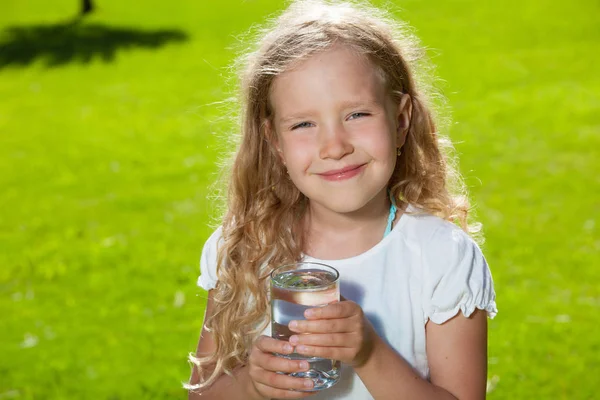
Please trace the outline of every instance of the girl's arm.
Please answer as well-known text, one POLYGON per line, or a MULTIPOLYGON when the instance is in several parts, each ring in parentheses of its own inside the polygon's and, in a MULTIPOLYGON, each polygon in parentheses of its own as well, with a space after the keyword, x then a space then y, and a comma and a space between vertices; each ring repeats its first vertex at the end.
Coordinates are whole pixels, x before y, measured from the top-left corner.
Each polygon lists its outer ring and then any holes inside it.
MULTIPOLYGON (((221 400, 238 399, 242 400, 251 399, 265 399, 257 393, 249 390, 254 387, 249 383, 248 366, 243 366, 234 371, 235 379, 229 376, 224 374, 219 377, 211 387, 202 391, 189 391, 188 400, 221 400)), ((198 383, 198 378, 194 371, 190 383, 198 383)))
MULTIPOLYGON (((248 372, 248 366, 243 366, 234 371, 235 380, 229 376, 224 374, 218 378, 212 386, 201 391, 189 391, 188 400, 195 400, 248 399, 263 399, 254 388, 250 380, 248 372)), ((212 333, 207 331, 203 326, 198 345, 196 355, 205 355, 215 351, 216 347, 212 333)), ((214 304, 212 291, 209 291, 205 315, 205 321, 207 316, 212 315, 214 304)), ((197 370, 194 366, 190 380, 190 384, 196 384, 200 381, 197 370)))
POLYGON ((430 322, 426 324, 427 342, 427 354, 430 371, 431 383, 421 378, 403 358, 374 332, 372 352, 364 364, 354 369, 369 391, 376 400, 393 399, 432 399, 475 400, 486 399, 487 365, 487 316, 485 311, 477 310, 468 319, 460 313, 445 323, 440 325, 430 322))

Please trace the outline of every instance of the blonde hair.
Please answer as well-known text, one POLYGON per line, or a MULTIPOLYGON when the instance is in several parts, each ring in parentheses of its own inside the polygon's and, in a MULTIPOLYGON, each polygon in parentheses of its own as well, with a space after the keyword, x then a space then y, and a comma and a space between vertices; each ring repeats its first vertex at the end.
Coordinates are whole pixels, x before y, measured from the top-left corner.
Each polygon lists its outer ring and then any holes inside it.
POLYGON ((433 94, 431 69, 425 59, 425 53, 406 25, 393 20, 382 11, 365 4, 332 1, 306 0, 293 2, 286 11, 260 32, 255 50, 241 56, 241 139, 229 171, 228 202, 222 225, 222 235, 218 255, 218 283, 213 291, 214 312, 205 322, 205 327, 212 332, 216 348, 213 353, 189 358, 198 367, 201 383, 187 388, 201 389, 211 385, 223 372, 231 375, 234 368, 246 363, 253 342, 269 323, 268 279, 273 267, 301 259, 303 236, 298 229, 308 201, 286 176, 286 170, 268 138, 264 122, 272 117, 269 95, 273 81, 277 76, 318 52, 325 51, 335 43, 341 43, 364 54, 382 76, 393 99, 398 102, 403 92, 409 94, 412 101, 412 115, 406 140, 390 181, 389 190, 397 201, 411 204, 422 211, 456 222, 466 231, 476 230, 466 222, 469 206, 464 185, 450 157, 451 143, 437 133, 431 100, 433 94))

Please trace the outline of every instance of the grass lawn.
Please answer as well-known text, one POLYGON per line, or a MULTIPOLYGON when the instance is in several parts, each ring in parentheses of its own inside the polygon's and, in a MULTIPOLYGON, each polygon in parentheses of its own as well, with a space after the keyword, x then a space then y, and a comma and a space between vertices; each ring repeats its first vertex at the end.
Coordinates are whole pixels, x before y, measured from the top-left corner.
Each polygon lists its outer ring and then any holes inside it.
MULTIPOLYGON (((224 80, 237 36, 283 6, 279 1, 255 0, 122 2, 114 0, 97 1, 98 10, 77 25, 68 24, 77 11, 77 1, 3 1, 0 27, 0 399, 153 399, 186 398, 180 384, 190 376, 186 356, 196 345, 206 294, 195 286, 201 247, 214 225, 217 208, 211 183, 216 179, 218 157, 229 150, 222 139, 234 126, 225 101, 231 89, 224 80)), ((451 0, 430 2, 397 0, 397 15, 409 21, 430 51, 454 117, 450 133, 461 156, 461 166, 486 235, 484 250, 494 274, 500 314, 490 324, 489 371, 489 399, 597 399, 594 376, 600 376, 600 286, 597 281, 600 264, 600 83, 600 35, 598 2, 519 1, 487 2, 451 0)))

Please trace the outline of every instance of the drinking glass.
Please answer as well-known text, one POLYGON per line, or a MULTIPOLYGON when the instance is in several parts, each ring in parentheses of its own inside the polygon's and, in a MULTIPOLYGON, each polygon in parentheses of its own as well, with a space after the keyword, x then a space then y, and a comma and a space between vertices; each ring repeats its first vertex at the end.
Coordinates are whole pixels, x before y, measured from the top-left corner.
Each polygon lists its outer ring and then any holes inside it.
MULTIPOLYGON (((276 268, 271 274, 271 309, 272 337, 279 340, 288 340, 294 333, 289 330, 288 325, 291 320, 304 320, 304 311, 309 308, 320 307, 340 301, 339 284, 339 273, 335 268, 321 263, 305 262, 299 262, 276 268)), ((316 357, 304 356, 294 352, 288 355, 276 354, 278 356, 294 360, 306 360, 309 364, 309 371, 290 373, 290 376, 313 379, 314 387, 309 391, 316 391, 328 388, 337 383, 340 377, 340 361, 316 357)))

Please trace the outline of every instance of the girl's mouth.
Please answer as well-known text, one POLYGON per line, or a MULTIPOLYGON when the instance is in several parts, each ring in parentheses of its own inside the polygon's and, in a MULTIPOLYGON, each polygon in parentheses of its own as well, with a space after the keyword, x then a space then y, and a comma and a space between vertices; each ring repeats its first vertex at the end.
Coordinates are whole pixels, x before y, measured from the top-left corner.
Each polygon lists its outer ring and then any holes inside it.
POLYGON ((330 181, 339 181, 349 179, 361 173, 364 169, 367 164, 360 164, 356 165, 351 165, 340 169, 327 171, 319 174, 323 179, 330 181))

